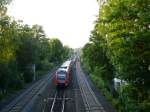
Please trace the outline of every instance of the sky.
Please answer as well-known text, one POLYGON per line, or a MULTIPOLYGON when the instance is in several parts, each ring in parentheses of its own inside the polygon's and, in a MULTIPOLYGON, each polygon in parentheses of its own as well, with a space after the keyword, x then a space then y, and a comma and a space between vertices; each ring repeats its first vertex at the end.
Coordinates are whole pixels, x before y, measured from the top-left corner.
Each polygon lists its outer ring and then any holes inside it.
POLYGON ((83 47, 88 41, 90 36, 90 32, 93 30, 94 26, 94 21, 96 20, 96 16, 98 15, 99 8, 98 4, 96 0, 14 0, 10 6, 8 8, 8 14, 13 17, 17 20, 23 20, 23 23, 26 24, 32 25, 37 24, 42 25, 47 37, 52 38, 56 38, 60 39, 63 44, 68 46, 72 48, 76 48, 83 47))

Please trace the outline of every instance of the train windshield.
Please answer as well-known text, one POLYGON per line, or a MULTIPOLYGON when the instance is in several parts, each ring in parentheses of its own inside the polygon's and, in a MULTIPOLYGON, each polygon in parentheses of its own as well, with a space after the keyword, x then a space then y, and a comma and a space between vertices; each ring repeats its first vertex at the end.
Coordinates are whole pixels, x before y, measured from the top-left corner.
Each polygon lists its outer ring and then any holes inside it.
POLYGON ((57 79, 60 80, 65 80, 65 78, 66 72, 64 71, 61 71, 57 72, 57 79))

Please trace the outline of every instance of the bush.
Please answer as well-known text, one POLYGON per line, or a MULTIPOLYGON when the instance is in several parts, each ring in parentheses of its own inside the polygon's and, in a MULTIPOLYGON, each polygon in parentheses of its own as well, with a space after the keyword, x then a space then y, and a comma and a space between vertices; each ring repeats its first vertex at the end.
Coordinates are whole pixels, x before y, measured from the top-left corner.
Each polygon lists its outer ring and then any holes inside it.
POLYGON ((54 63, 50 63, 47 59, 43 60, 41 62, 41 70, 48 70, 54 67, 54 63))
POLYGON ((33 72, 26 70, 23 75, 25 83, 28 83, 32 81, 33 79, 33 72))
POLYGON ((8 84, 9 88, 10 91, 15 90, 21 89, 24 85, 24 79, 22 78, 21 80, 21 76, 20 78, 18 74, 17 76, 13 77, 10 81, 9 86, 8 84))

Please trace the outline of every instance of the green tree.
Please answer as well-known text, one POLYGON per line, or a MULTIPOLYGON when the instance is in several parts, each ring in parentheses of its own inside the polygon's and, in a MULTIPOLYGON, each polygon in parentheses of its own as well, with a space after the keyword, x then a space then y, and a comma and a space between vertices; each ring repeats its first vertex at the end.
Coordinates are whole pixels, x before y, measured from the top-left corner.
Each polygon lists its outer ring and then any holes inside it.
POLYGON ((15 51, 17 48, 17 42, 19 41, 16 41, 17 33, 17 23, 15 21, 11 21, 11 18, 6 15, 3 15, 0 21, 0 52, 0 70, 0 94, 5 94, 12 88, 8 88, 10 87, 14 88, 19 87, 17 83, 21 83, 17 81, 19 78, 18 74, 17 73, 16 58, 15 51))
MULTIPOLYGON (((149 76, 150 72, 149 68, 150 64, 150 37, 149 39, 150 33, 150 5, 150 1, 148 0, 108 0, 103 6, 102 4, 99 14, 94 30, 91 32, 90 43, 86 44, 83 49, 83 60, 90 68, 91 72, 97 68, 102 68, 97 72, 93 72, 95 73, 104 74, 98 77, 103 77, 103 80, 105 80, 109 77, 111 73, 115 74, 115 76, 125 81, 129 84, 122 91, 122 96, 124 96, 124 101, 127 105, 124 111, 148 111, 150 106, 148 102, 150 101, 150 90, 149 88, 150 80, 149 76), (111 72, 106 73, 109 69, 111 72)), ((110 77, 111 80, 114 76, 112 77, 110 77)))
POLYGON ((50 61, 54 62, 59 63, 63 61, 62 59, 63 57, 62 58, 63 52, 63 46, 60 40, 59 40, 55 38, 51 39, 50 38, 49 45, 49 46, 51 50, 51 56, 50 61))

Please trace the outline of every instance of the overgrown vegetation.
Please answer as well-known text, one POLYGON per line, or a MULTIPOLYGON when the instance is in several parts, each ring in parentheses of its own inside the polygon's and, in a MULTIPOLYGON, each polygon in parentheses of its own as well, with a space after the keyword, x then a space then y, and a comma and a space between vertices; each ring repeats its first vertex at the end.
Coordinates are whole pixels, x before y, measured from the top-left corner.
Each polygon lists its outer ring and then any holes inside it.
POLYGON ((148 112, 150 109, 150 76, 149 78, 150 72, 150 15, 150 0, 108 0, 100 9, 98 18, 95 24, 95 27, 91 34, 90 42, 85 45, 83 49, 82 62, 87 71, 89 72, 92 78, 98 86, 106 95, 112 99, 114 95, 111 88, 112 88, 113 84, 112 82, 114 77, 116 77, 127 82, 127 84, 122 86, 118 91, 119 95, 116 100, 112 100, 116 105, 117 110, 121 112, 148 112), (110 91, 108 92, 105 91, 110 91))
POLYGON ((23 87, 25 84, 30 82, 34 80, 33 74, 34 75, 35 73, 37 78, 47 71, 51 69, 56 65, 60 63, 69 56, 70 48, 62 45, 61 41, 55 38, 51 39, 47 38, 42 28, 42 26, 38 25, 36 25, 30 26, 19 21, 14 20, 6 14, 7 10, 6 5, 11 2, 9 1, 11 0, 1 0, 0 3, 0 100, 8 94, 17 90, 23 87))

